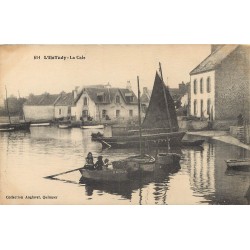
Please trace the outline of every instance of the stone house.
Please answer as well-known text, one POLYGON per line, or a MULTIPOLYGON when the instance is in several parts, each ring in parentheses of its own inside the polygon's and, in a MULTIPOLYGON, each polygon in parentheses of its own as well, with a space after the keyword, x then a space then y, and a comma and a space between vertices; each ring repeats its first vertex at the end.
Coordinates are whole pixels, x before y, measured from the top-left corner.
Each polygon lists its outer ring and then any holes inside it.
POLYGON ((230 125, 235 123, 237 117, 240 113, 245 115, 245 117, 249 117, 249 99, 250 69, 249 65, 250 57, 250 47, 246 45, 211 45, 211 54, 206 58, 195 68, 190 73, 190 85, 189 112, 192 116, 209 118, 214 121, 214 124, 218 123, 230 125))
POLYGON ((73 94, 71 93, 66 93, 62 92, 61 94, 54 94, 52 95, 47 93, 40 95, 30 95, 26 102, 24 103, 23 108, 25 119, 31 121, 44 120, 49 121, 57 119, 70 117, 71 113, 71 106, 73 102, 73 94))

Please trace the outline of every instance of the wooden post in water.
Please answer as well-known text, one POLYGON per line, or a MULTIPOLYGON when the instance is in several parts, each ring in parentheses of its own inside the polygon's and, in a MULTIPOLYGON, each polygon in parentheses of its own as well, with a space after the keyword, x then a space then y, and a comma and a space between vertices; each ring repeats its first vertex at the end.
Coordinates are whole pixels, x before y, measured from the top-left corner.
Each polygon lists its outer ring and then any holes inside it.
POLYGON ((140 91, 139 80, 139 76, 137 76, 138 90, 138 110, 139 126, 139 131, 140 139, 139 137, 140 141, 140 154, 142 157, 142 141, 140 140, 142 140, 141 136, 142 138, 141 123, 141 111, 140 96, 140 91))
POLYGON ((11 122, 9 110, 8 103, 7 90, 6 86, 5 85, 6 95, 6 108, 8 113, 9 121, 10 125, 11 123, 11 122))

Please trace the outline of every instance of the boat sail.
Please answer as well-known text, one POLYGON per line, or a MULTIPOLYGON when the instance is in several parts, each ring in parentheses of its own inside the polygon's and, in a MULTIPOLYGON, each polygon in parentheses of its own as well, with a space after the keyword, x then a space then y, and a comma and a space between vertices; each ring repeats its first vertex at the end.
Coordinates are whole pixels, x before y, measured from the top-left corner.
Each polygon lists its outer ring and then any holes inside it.
POLYGON ((164 84, 161 70, 161 66, 160 68, 161 78, 157 71, 156 73, 152 93, 148 109, 145 117, 143 122, 141 126, 141 138, 140 135, 140 130, 130 130, 126 136, 100 137, 98 141, 102 143, 103 147, 123 148, 134 147, 139 147, 141 142, 143 145, 160 147, 171 146, 177 146, 181 145, 181 141, 186 132, 179 132, 179 130, 177 118, 174 103, 168 89, 164 84))
POLYGON ((147 112, 142 125, 142 130, 147 133, 164 132, 175 132, 179 130, 177 118, 173 99, 172 98, 167 87, 165 85, 157 72, 156 72, 153 90, 147 112))

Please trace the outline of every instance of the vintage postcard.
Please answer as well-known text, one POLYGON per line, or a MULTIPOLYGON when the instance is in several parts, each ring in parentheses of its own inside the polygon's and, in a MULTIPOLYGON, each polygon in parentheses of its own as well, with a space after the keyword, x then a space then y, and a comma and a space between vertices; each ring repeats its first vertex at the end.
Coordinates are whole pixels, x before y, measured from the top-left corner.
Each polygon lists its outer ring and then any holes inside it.
POLYGON ((165 45, 0 45, 0 204, 59 204, 96 205, 100 204, 117 205, 214 204, 250 205, 250 46, 242 44, 180 45, 165 45))

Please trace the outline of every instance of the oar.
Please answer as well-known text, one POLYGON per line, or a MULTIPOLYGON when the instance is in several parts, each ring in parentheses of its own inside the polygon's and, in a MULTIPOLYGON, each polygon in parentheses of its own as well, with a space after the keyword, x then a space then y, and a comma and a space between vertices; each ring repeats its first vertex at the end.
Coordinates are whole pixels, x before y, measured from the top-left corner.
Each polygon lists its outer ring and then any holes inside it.
POLYGON ((107 141, 101 140, 101 142, 107 146, 109 148, 111 148, 111 145, 106 142, 107 141))
POLYGON ((53 178, 57 176, 65 174, 76 171, 83 169, 83 167, 82 167, 80 168, 79 168, 71 170, 57 174, 49 176, 43 177, 46 178, 53 178))

